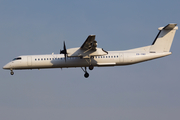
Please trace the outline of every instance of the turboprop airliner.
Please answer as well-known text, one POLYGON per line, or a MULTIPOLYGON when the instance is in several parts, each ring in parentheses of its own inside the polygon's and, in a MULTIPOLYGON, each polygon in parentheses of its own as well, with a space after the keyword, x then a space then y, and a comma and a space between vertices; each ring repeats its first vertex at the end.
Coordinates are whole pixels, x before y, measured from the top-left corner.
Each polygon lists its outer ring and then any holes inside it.
POLYGON ((10 70, 10 74, 12 75, 14 74, 13 70, 34 69, 56 68, 62 68, 81 67, 84 72, 84 77, 87 78, 89 77, 89 73, 87 71, 87 66, 91 71, 95 67, 116 66, 129 65, 146 61, 162 57, 167 56, 171 54, 170 50, 175 33, 178 28, 177 24, 171 23, 167 25, 168 26, 158 28, 159 32, 151 45, 133 49, 121 51, 106 51, 101 48, 97 48, 97 42, 95 39, 95 35, 89 35, 86 40, 82 45, 81 47, 76 48, 66 49, 65 41, 63 45, 63 49, 62 51, 61 49, 59 54, 40 55, 27 55, 19 56, 15 58, 4 66, 3 69, 7 69, 10 70))

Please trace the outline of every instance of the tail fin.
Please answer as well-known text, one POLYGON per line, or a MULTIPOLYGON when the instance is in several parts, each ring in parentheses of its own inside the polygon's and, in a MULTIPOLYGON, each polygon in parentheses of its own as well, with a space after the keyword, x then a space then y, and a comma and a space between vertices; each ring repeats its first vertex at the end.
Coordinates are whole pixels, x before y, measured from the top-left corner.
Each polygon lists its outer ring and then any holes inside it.
POLYGON ((150 52, 169 52, 171 47, 172 43, 175 33, 178 28, 176 25, 178 24, 171 23, 171 24, 166 25, 168 26, 158 28, 159 30, 159 32, 154 41, 152 44, 151 49, 150 47, 150 52))

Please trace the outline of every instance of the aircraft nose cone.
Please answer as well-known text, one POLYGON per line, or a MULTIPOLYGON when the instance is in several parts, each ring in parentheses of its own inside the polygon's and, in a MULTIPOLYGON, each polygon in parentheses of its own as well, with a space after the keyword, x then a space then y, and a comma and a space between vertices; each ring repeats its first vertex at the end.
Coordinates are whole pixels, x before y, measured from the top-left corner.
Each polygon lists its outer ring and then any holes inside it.
POLYGON ((3 69, 10 69, 9 65, 7 63, 4 67, 3 65, 3 69))

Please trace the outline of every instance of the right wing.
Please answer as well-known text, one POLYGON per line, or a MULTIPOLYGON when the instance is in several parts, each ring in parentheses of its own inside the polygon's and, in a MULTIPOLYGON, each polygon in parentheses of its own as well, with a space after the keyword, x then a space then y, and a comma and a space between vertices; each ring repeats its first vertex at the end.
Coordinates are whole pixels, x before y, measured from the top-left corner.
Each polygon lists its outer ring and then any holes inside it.
POLYGON ((101 48, 97 48, 97 41, 95 41, 95 35, 89 35, 85 42, 83 44, 80 48, 72 48, 67 50, 68 56, 74 57, 72 56, 80 56, 84 58, 90 58, 92 56, 99 56, 108 54, 109 53, 105 51, 101 48))

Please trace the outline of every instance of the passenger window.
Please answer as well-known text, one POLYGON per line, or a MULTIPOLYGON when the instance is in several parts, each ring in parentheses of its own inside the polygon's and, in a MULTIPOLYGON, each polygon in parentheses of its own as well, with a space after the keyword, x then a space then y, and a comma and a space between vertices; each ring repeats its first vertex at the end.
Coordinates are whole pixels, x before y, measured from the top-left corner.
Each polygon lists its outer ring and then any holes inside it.
POLYGON ((48 61, 48 58, 47 59, 48 61))
POLYGON ((37 60, 36 58, 35 61, 37 60))
POLYGON ((43 59, 46 60, 46 58, 43 59))
POLYGON ((50 58, 49 58, 50 60, 52 59, 50 58))
POLYGON ((40 59, 43 60, 43 58, 40 59))
POLYGON ((40 60, 38 57, 38 62, 40 60))

